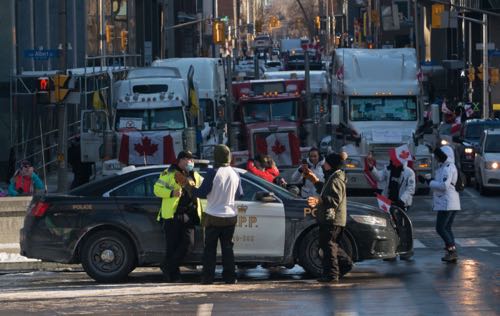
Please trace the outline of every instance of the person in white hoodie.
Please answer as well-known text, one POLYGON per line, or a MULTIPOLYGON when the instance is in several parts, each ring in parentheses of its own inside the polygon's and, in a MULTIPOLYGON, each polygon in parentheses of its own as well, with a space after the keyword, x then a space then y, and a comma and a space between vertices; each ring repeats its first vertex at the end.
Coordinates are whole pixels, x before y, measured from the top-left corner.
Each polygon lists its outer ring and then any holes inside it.
POLYGON ((303 198, 307 198, 311 196, 320 196, 317 192, 314 184, 308 179, 302 176, 311 172, 318 178, 321 183, 325 181, 322 167, 325 161, 317 148, 313 147, 309 150, 308 158, 303 161, 301 165, 292 175, 291 179, 291 183, 299 183, 302 181, 301 195, 303 198))
POLYGON ((448 146, 435 149, 434 154, 439 163, 439 166, 435 173, 435 178, 419 176, 419 181, 428 183, 433 193, 433 209, 437 212, 436 231, 444 241, 446 252, 444 257, 442 257, 442 261, 449 262, 456 262, 458 257, 452 228, 453 222, 457 212, 461 209, 460 199, 459 194, 455 188, 455 185, 458 179, 458 172, 455 163, 454 153, 452 148, 448 146))

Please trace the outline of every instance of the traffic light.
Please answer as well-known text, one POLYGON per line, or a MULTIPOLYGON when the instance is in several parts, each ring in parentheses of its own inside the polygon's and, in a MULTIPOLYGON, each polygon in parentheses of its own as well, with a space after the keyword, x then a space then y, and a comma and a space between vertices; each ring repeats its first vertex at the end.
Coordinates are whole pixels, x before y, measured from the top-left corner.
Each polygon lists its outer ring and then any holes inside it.
POLYGON ((482 63, 479 67, 478 65, 478 71, 477 75, 478 79, 482 81, 484 77, 484 67, 482 63))
POLYGON ((70 91, 68 87, 69 81, 71 77, 68 75, 66 75, 59 74, 54 77, 53 76, 54 84, 54 101, 55 103, 59 103, 63 101, 68 95, 70 91))
POLYGON ((114 25, 111 25, 107 24, 105 28, 105 32, 106 42, 107 44, 111 44, 114 37, 114 25))
POLYGON ((500 80, 499 75, 499 69, 497 68, 491 68, 489 69, 490 73, 490 84, 492 85, 496 85, 499 81, 500 80))
POLYGON ((128 31, 124 30, 122 30, 120 34, 121 42, 121 47, 122 51, 126 51, 127 50, 128 42, 128 31))
POLYGON ((442 15, 445 10, 445 6, 442 4, 432 4, 432 8, 431 25, 432 28, 441 28, 442 26, 442 15))
POLYGON ((316 16, 315 19, 315 26, 317 30, 318 28, 318 31, 321 27, 321 20, 320 16, 316 16))
POLYGON ((49 77, 39 77, 38 79, 36 95, 37 103, 42 104, 49 104, 51 103, 50 96, 50 90, 51 88, 50 81, 49 77))
POLYGON ((214 21, 213 26, 212 24, 212 29, 213 43, 216 44, 223 44, 225 41, 225 26, 224 22, 220 21, 214 21))
POLYGON ((472 82, 475 80, 475 68, 471 66, 468 69, 468 79, 471 83, 472 82))

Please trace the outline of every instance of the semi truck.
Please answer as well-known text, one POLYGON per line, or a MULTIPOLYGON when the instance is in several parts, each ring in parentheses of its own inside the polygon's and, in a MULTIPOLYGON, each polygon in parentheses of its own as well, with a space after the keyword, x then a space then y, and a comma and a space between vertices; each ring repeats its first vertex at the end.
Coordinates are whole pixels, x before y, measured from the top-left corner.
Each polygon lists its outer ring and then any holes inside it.
POLYGON ((188 80, 182 78, 178 69, 165 67, 131 69, 124 80, 117 81, 113 85, 113 104, 111 108, 99 110, 83 111, 81 130, 82 162, 96 162, 103 161, 102 175, 112 175, 128 165, 147 165, 166 164, 175 162, 176 156, 180 151, 186 149, 196 152, 196 128, 193 123, 192 113, 189 107, 189 87, 188 80))
POLYGON ((243 165, 249 158, 253 158, 257 154, 263 154, 271 156, 285 179, 289 179, 293 170, 299 165, 303 157, 309 149, 306 145, 306 135, 311 132, 312 125, 304 119, 307 115, 303 97, 305 83, 303 79, 264 79, 239 82, 232 83, 233 95, 235 99, 234 110, 232 114, 230 141, 235 165, 243 165))
POLYGON ((346 166, 349 187, 363 189, 373 187, 365 167, 365 158, 370 153, 375 157, 378 169, 388 165, 389 149, 407 144, 413 157, 413 168, 417 175, 431 173, 433 164, 431 152, 421 139, 416 137, 416 130, 423 122, 423 106, 420 83, 417 77, 417 62, 415 50, 410 48, 392 49, 346 49, 336 49, 332 57, 333 70, 332 83, 332 91, 333 103, 331 113, 331 120, 334 132, 321 142, 323 149, 328 148, 346 151, 349 156, 346 166))

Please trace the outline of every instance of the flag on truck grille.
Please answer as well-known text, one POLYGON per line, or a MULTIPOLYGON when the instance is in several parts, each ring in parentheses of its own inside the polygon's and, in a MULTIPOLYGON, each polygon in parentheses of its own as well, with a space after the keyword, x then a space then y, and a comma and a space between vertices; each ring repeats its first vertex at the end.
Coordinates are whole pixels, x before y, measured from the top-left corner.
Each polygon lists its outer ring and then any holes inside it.
POLYGON ((176 156, 182 149, 182 132, 171 132, 167 134, 163 132, 143 134, 139 132, 131 132, 122 134, 119 153, 119 161, 128 165, 143 165, 166 164, 170 164, 176 162, 176 156))
POLYGON ((257 135, 256 140, 256 153, 268 155, 274 160, 277 166, 287 166, 298 165, 300 161, 300 142, 297 136, 292 131, 287 133, 275 133, 271 134, 266 137, 263 135, 257 135))

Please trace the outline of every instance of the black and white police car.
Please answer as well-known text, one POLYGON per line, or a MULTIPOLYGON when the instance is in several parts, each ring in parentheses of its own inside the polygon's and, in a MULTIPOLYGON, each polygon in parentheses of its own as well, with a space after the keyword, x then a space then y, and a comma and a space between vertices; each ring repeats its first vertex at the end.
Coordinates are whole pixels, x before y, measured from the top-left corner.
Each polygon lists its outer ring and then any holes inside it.
MULTIPOLYGON (((124 280, 136 267, 159 266, 164 256, 165 246, 164 233, 161 226, 156 220, 161 200, 153 195, 153 187, 160 174, 167 166, 132 167, 125 172, 93 182, 77 188, 64 195, 51 194, 34 197, 28 209, 20 236, 21 254, 26 257, 61 263, 80 263, 89 276, 99 282, 116 282, 124 280)), ((235 168, 241 176, 244 194, 237 202, 238 220, 234 238, 235 261, 239 265, 293 266, 297 263, 313 276, 318 276, 321 271, 321 252, 318 247, 318 229, 315 217, 315 210, 308 207, 305 200, 244 170, 235 168)), ((348 217, 346 230, 340 242, 341 246, 354 261, 388 258, 412 254, 411 223, 406 214, 402 213, 405 225, 397 227, 389 214, 367 205, 348 201, 348 217)), ((185 264, 201 264, 203 248, 202 227, 196 227, 194 247, 185 259, 185 264)))

